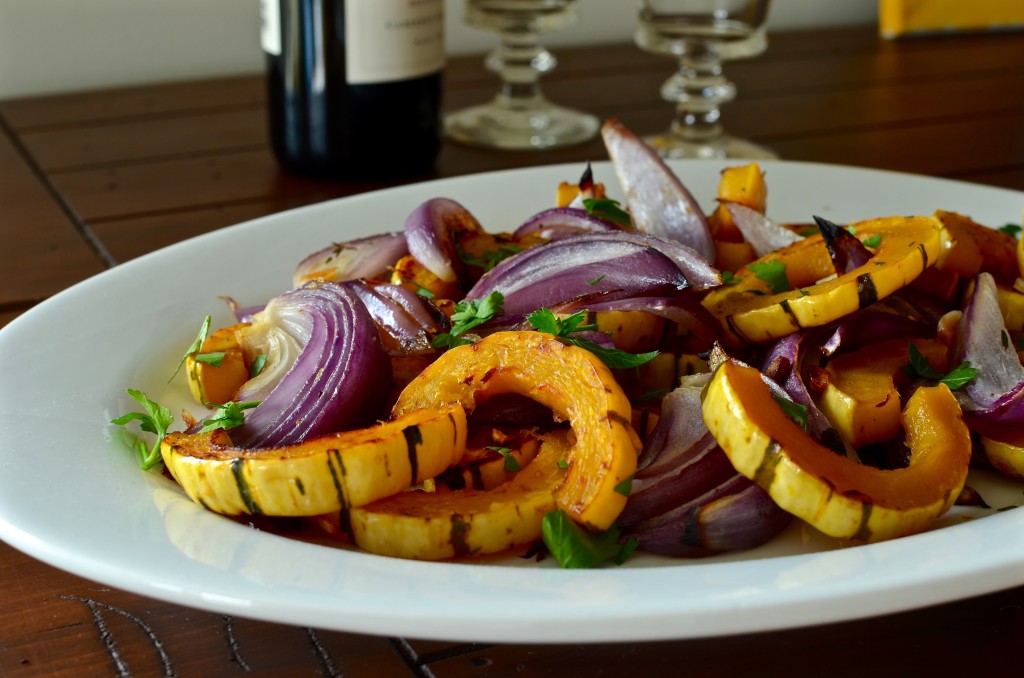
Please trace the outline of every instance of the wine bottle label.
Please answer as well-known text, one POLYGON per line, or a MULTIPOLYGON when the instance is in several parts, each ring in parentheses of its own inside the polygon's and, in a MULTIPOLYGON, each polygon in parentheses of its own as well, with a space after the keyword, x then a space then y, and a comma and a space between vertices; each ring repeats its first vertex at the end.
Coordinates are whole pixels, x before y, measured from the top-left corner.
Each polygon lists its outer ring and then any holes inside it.
POLYGON ((263 51, 270 55, 279 56, 282 50, 282 44, 279 0, 261 0, 260 6, 261 18, 261 43, 263 51))
POLYGON ((445 61, 444 28, 444 0, 349 0, 345 2, 346 64, 346 78, 350 84, 376 83, 408 79, 441 71, 445 61))

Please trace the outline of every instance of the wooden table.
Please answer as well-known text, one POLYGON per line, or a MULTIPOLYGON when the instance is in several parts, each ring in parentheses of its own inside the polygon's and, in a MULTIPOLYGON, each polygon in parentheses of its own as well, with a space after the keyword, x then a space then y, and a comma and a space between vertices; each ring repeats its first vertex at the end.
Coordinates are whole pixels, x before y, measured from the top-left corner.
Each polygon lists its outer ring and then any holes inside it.
MULTIPOLYGON (((461 644, 373 637, 278 625, 200 612, 110 589, 51 568, 0 543, 0 675, 233 675, 247 672, 277 675, 480 675, 486 673, 536 675, 676 674, 917 675, 1017 666, 1024 637, 1024 587, 923 610, 808 629, 702 640, 594 646, 461 644)), ((68 286, 115 265, 185 238, 284 209, 380 187, 312 181, 281 173, 266 143, 263 83, 260 77, 238 77, 0 102, 0 325, 68 286)), ((786 159, 831 162, 920 173, 1024 190, 1024 33, 938 37, 886 43, 866 27, 773 35, 768 53, 756 59, 727 65, 741 96, 724 110, 729 130, 771 147, 786 159)), ((657 92, 670 70, 669 62, 624 44, 559 51, 560 66, 545 83, 551 97, 605 117, 614 115, 642 134, 666 126, 671 112, 657 92)), ((577 148, 539 153, 501 153, 446 144, 431 178, 522 166, 606 158, 602 145, 597 141, 577 148)), ((496 86, 477 58, 458 58, 449 62, 446 105, 453 108, 484 100, 496 86)))

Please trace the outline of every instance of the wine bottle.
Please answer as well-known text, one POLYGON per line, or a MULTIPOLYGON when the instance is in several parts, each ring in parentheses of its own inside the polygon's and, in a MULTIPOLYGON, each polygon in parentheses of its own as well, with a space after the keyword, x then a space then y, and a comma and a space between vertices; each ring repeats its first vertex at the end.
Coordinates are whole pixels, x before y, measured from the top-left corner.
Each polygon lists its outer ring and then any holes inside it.
POLYGON ((266 57, 270 138, 275 155, 285 169, 313 176, 354 180, 383 180, 412 176, 430 170, 442 145, 441 96, 444 60, 444 0, 261 0, 262 44, 266 57))

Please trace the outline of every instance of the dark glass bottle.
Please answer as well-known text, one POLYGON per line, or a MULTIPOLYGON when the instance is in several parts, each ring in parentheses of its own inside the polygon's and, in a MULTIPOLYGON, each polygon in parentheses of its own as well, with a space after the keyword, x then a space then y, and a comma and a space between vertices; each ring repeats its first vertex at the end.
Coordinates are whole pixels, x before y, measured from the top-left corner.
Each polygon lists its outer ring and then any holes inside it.
POLYGON ((382 180, 406 177, 426 172, 432 167, 440 148, 442 132, 441 113, 442 68, 444 63, 443 20, 444 0, 263 0, 263 47, 266 54, 270 137, 277 160, 287 169, 312 176, 357 180, 382 180))

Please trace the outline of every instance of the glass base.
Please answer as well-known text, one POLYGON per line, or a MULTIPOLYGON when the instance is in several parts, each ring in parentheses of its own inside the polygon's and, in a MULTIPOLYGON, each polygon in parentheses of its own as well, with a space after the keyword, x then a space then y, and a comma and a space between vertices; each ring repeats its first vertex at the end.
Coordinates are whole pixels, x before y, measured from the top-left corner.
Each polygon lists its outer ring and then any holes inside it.
POLYGON ((727 135, 722 135, 712 139, 701 141, 687 140, 671 132, 647 137, 644 139, 661 157, 671 159, 778 159, 778 155, 769 149, 750 142, 727 135))
POLYGON ((446 134, 452 139, 459 142, 480 147, 510 150, 535 150, 577 145, 593 139, 599 131, 600 123, 595 116, 546 103, 540 106, 518 110, 490 103, 461 110, 447 116, 445 123, 446 134))

